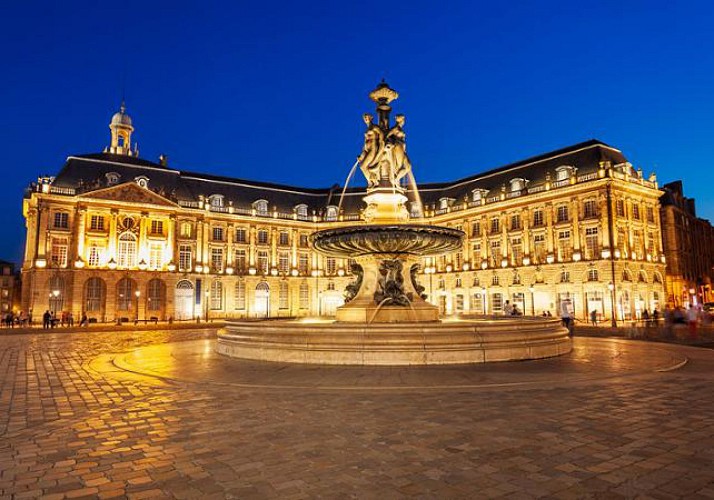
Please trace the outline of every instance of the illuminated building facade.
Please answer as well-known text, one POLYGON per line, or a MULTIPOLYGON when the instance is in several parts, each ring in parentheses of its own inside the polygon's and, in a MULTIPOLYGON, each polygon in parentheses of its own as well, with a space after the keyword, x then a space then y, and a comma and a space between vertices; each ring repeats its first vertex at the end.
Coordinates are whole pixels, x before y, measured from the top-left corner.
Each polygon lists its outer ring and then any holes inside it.
POLYGON ((664 194, 661 199, 661 211, 663 246, 668 265, 667 272, 667 301, 674 305, 685 306, 691 303, 699 304, 714 301, 712 293, 712 274, 714 270, 714 230, 709 221, 697 217, 694 200, 684 196, 682 182, 676 181, 663 185, 664 194))
MULTIPOLYGON (((123 107, 111 120, 111 145, 102 153, 69 157, 56 177, 41 178, 28 190, 23 208, 27 229, 22 307, 40 315, 45 310, 71 310, 76 318, 85 313, 93 321, 242 317, 331 315, 343 301, 343 290, 349 282, 349 262, 317 255, 309 246, 308 237, 315 230, 357 223, 362 219, 364 188, 348 188, 341 206, 339 189, 308 189, 173 170, 164 157, 157 163, 141 159, 131 141, 133 123, 123 107)), ((445 313, 501 313, 507 299, 525 314, 559 313, 561 301, 568 299, 577 317, 584 318, 594 309, 602 320, 611 320, 614 305, 616 319, 635 319, 642 311, 663 308, 665 267, 659 213, 660 190, 654 177, 645 179, 617 149, 593 140, 453 182, 419 185, 420 198, 411 190, 410 211, 430 224, 458 227, 466 232, 462 252, 423 261, 421 280, 431 300, 445 313)))

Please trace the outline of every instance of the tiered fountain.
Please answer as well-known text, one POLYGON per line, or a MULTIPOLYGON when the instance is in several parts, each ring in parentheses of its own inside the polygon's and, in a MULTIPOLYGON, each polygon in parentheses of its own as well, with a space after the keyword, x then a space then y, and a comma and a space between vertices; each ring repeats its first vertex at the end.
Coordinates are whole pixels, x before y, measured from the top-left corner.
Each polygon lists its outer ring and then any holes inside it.
POLYGON ((396 365, 441 364, 533 359, 555 356, 569 352, 572 346, 567 332, 557 320, 517 317, 487 317, 446 321, 440 320, 438 308, 425 300, 424 289, 418 282, 419 261, 421 257, 439 255, 456 251, 462 247, 463 231, 424 224, 421 217, 410 221, 402 179, 411 174, 411 164, 406 153, 403 115, 397 115, 394 126, 390 122, 391 103, 399 95, 383 81, 369 96, 377 105, 377 124, 369 113, 364 115, 366 125, 365 144, 357 162, 368 183, 363 223, 319 231, 310 236, 316 250, 326 255, 356 260, 351 270, 356 278, 345 290, 345 305, 337 309, 335 321, 307 322, 303 320, 257 322, 231 321, 219 335, 217 352, 233 357, 271 361, 329 364, 396 365))

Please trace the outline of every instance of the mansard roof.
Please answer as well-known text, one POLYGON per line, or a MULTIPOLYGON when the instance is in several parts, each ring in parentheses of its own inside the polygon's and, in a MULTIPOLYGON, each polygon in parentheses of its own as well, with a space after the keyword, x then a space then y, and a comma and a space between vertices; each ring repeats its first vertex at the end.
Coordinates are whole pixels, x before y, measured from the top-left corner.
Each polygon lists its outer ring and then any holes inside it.
MULTIPOLYGON (((105 153, 70 156, 53 182, 53 186, 72 188, 78 193, 86 193, 105 188, 113 183, 123 183, 143 176, 149 179, 149 189, 175 202, 187 201, 196 202, 200 196, 222 195, 226 203, 231 202, 236 208, 250 208, 255 201, 262 199, 267 200, 271 211, 275 206, 280 212, 291 212, 297 205, 306 204, 309 211, 321 212, 326 206, 338 204, 342 187, 336 185, 330 188, 307 188, 172 169, 164 165, 135 157, 105 153)), ((555 181, 555 170, 561 166, 576 167, 578 176, 597 171, 601 161, 610 161, 614 166, 628 162, 620 151, 598 140, 591 140, 493 169, 457 181, 419 184, 419 191, 424 205, 430 205, 445 197, 457 200, 471 197, 471 193, 477 189, 483 190, 487 196, 495 196, 501 192, 502 186, 508 187, 511 180, 518 178, 529 180, 529 188, 545 183, 548 173, 555 181)), ((356 213, 363 205, 364 187, 347 188, 343 206, 347 213, 356 213)))

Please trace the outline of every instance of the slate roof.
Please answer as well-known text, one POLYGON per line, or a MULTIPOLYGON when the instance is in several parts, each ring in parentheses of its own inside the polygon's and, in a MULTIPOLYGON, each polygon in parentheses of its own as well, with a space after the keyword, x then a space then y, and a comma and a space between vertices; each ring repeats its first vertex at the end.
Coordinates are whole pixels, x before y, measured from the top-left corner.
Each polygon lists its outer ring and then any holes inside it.
MULTIPOLYGON (((275 206, 279 211, 290 213, 296 205, 306 204, 310 214, 314 210, 319 213, 329 204, 338 204, 342 188, 337 185, 330 188, 306 188, 219 176, 208 174, 176 170, 160 164, 134 157, 104 153, 70 156, 53 182, 54 186, 75 188, 79 193, 107 187, 107 174, 114 173, 121 175, 119 182, 133 181, 136 177, 143 176, 149 178, 149 188, 174 201, 197 201, 200 195, 207 196, 219 194, 238 208, 250 208, 254 202, 260 199, 267 199, 271 211, 275 206)), ((611 161, 613 165, 625 163, 626 159, 619 150, 597 140, 591 140, 490 170, 462 179, 450 182, 419 184, 419 192, 425 205, 435 204, 442 196, 460 200, 469 197, 474 189, 485 189, 490 197, 500 193, 502 184, 509 188, 509 181, 517 177, 529 180, 528 188, 545 183, 547 171, 551 173, 551 180, 555 180, 555 168, 565 165, 576 167, 578 175, 596 171, 603 160, 611 161)), ((343 204, 346 213, 355 213, 364 206, 361 198, 364 194, 364 188, 348 188, 343 204)))

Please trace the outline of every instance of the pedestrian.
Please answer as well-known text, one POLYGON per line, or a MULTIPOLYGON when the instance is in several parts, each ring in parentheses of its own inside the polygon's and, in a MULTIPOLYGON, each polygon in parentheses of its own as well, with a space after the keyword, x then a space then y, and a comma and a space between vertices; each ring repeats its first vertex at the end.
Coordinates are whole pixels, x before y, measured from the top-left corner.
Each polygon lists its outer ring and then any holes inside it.
POLYGON ((546 314, 548 318, 552 317, 552 315, 550 311, 551 310, 546 311, 547 314, 546 314))
POLYGON ((43 329, 49 329, 50 327, 51 318, 51 314, 49 310, 46 310, 42 317, 43 321, 43 329))
POLYGON ((51 311, 50 314, 50 328, 53 329, 56 327, 58 321, 56 311, 51 311))
POLYGON ((597 326, 597 310, 593 310, 590 314, 590 318, 593 326, 597 326))
POLYGON ((650 326, 650 316, 648 310, 645 308, 642 314, 642 319, 644 323, 647 328, 650 326))
POLYGON ((81 317, 79 325, 80 327, 85 326, 85 327, 88 326, 88 320, 87 316, 85 312, 83 312, 81 317))
POLYGON ((566 299, 561 302, 561 319, 564 325, 568 330, 570 337, 573 333, 573 317, 571 309, 571 303, 570 299, 566 299))
POLYGON ((509 316, 513 314, 513 307, 507 299, 506 301, 503 309, 504 315, 509 316))
POLYGON ((70 310, 67 315, 68 327, 73 327, 74 325, 74 321, 73 314, 70 310))
POLYGON ((687 319, 688 321, 690 338, 693 340, 697 340, 697 327, 699 314, 698 310, 694 305, 690 305, 690 307, 687 311, 687 319))

